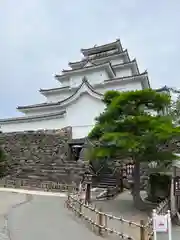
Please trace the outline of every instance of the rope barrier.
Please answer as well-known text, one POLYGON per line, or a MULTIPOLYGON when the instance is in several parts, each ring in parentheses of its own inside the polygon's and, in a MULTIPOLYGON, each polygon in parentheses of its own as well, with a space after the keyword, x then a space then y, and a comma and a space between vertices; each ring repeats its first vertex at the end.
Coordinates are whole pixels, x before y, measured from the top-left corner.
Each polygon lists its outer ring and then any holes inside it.
MULTIPOLYGON (((143 227, 139 224, 131 221, 126 220, 121 217, 117 217, 113 215, 108 214, 103 212, 101 212, 97 209, 96 208, 86 204, 83 204, 84 209, 85 208, 89 208, 88 209, 96 213, 98 213, 102 214, 102 215, 107 217, 112 220, 112 219, 117 220, 121 222, 127 223, 128 224, 132 226, 135 225, 133 226, 139 227, 143 227)), ((71 196, 70 195, 70 199, 73 199, 71 200, 78 202, 76 203, 82 204, 80 200, 76 199, 71 196)))
MULTIPOLYGON (((66 201, 66 205, 68 209, 70 209, 77 214, 77 215, 85 220, 92 225, 96 227, 101 231, 105 233, 114 234, 126 240, 135 240, 133 237, 126 234, 122 232, 120 232, 113 228, 109 228, 107 225, 107 219, 112 220, 116 220, 124 224, 128 224, 129 226, 133 226, 138 227, 139 230, 143 228, 144 229, 145 229, 145 225, 139 224, 135 222, 126 220, 124 218, 111 215, 98 210, 96 207, 83 203, 82 201, 78 199, 76 194, 69 194, 68 196, 68 200, 66 201), (89 217, 85 215, 86 214, 82 212, 82 207, 85 209, 87 209, 96 214, 96 216, 102 216, 100 217, 104 219, 104 225, 101 221, 101 224, 89 217), (75 205, 78 204, 78 206, 75 205)), ((144 237, 143 240, 145 239, 144 237)))
MULTIPOLYGON (((147 239, 148 240, 152 239, 153 235, 152 217, 151 219, 150 217, 148 221, 145 225, 143 220, 140 224, 132 221, 129 221, 121 217, 119 217, 109 214, 103 212, 99 210, 95 207, 94 206, 83 203, 82 200, 79 200, 76 194, 69 194, 68 197, 67 204, 69 209, 72 209, 72 211, 77 213, 77 214, 88 222, 92 225, 99 228, 100 229, 105 232, 107 232, 111 234, 114 234, 122 238, 122 239, 135 240, 134 238, 116 230, 117 229, 109 228, 107 225, 107 219, 112 220, 116 220, 122 223, 127 224, 130 226, 134 226, 138 228, 143 231, 143 236, 141 236, 141 239, 143 240, 147 239), (104 225, 98 223, 89 217, 82 213, 82 207, 89 210, 97 215, 98 215, 104 218, 104 225), (73 206, 77 203, 80 207, 73 206)), ((168 198, 163 201, 157 206, 156 211, 159 214, 165 214, 168 209, 169 202, 168 198)))
MULTIPOLYGON (((76 209, 72 204, 68 204, 69 208, 70 208, 81 217, 83 218, 91 224, 95 226, 96 227, 101 228, 103 230, 108 232, 112 234, 114 233, 115 234, 123 239, 131 240, 135 240, 135 239, 123 233, 119 232, 114 229, 109 228, 103 225, 100 225, 97 223, 92 219, 84 215, 83 214, 83 213, 76 209)), ((101 213, 100 211, 99 213, 101 213)))

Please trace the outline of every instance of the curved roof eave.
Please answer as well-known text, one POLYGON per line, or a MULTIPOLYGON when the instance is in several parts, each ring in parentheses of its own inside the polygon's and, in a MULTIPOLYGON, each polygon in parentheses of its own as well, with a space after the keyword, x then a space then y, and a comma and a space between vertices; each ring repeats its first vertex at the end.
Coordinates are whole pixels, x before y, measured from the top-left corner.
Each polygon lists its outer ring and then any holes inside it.
POLYGON ((60 87, 48 89, 40 89, 39 92, 44 95, 45 95, 52 92, 53 91, 57 92, 56 91, 60 92, 58 91, 62 91, 66 90, 66 91, 70 89, 70 87, 68 86, 63 86, 65 87, 60 87))
POLYGON ((65 115, 66 111, 64 109, 63 111, 54 113, 45 114, 41 115, 29 116, 17 117, 4 119, 0 119, 0 124, 12 123, 19 122, 24 122, 35 121, 39 119, 46 119, 54 117, 54 118, 57 117, 63 117, 65 115))
POLYGON ((92 85, 88 82, 86 78, 84 77, 81 84, 71 96, 61 101, 53 103, 45 103, 32 105, 24 106, 19 106, 18 105, 17 110, 22 110, 22 112, 25 110, 41 108, 48 107, 54 107, 64 105, 70 100, 77 95, 80 90, 84 84, 85 84, 90 91, 96 95, 100 97, 101 97, 104 95, 100 93, 95 90, 92 85))
POLYGON ((131 81, 135 79, 140 77, 144 77, 148 75, 147 71, 144 72, 139 74, 136 74, 131 76, 117 77, 112 79, 108 79, 103 82, 108 83, 122 81, 130 80, 131 81))
MULTIPOLYGON (((130 56, 129 58, 128 50, 126 49, 124 50, 123 51, 119 53, 115 53, 109 54, 106 56, 98 58, 94 58, 90 59, 90 60, 95 62, 102 59, 102 60, 114 57, 119 57, 121 55, 127 54, 127 58, 128 58, 130 62, 130 56)), ((89 59, 87 58, 80 61, 72 62, 70 62, 67 64, 70 66, 77 65, 86 64, 86 61, 87 63, 89 59)))
POLYGON ((82 68, 77 69, 73 69, 63 70, 62 71, 65 75, 62 76, 66 76, 72 73, 76 72, 80 72, 80 71, 89 69, 94 68, 100 68, 105 67, 109 65, 109 61, 108 63, 96 64, 92 63, 94 64, 90 66, 86 66, 82 68))
MULTIPOLYGON (((45 95, 45 96, 52 93, 53 92, 68 91, 70 90, 69 86, 64 86, 66 87, 61 87, 49 89, 41 89, 39 90, 41 94, 45 95)), ((124 77, 116 77, 109 79, 105 80, 105 83, 108 82, 120 80, 128 78, 136 77, 147 74, 146 70, 145 72, 136 74, 136 75, 124 77)), ((98 86, 103 84, 97 83, 99 84, 95 84, 95 86, 98 85, 98 86)), ((72 88, 75 90, 79 87, 75 87, 77 88, 72 88)))

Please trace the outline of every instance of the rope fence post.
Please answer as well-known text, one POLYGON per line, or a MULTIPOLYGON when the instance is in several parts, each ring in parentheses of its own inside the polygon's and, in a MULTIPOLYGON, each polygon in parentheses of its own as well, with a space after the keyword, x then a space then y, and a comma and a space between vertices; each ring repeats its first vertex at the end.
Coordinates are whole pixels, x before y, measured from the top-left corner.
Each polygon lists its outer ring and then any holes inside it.
POLYGON ((139 240, 149 240, 148 235, 147 237, 148 228, 146 223, 142 220, 138 223, 129 221, 120 217, 114 216, 107 213, 103 213, 102 208, 97 209, 96 206, 92 206, 91 204, 85 204, 83 200, 82 199, 78 199, 77 195, 70 193, 72 194, 68 194, 66 204, 69 209, 71 209, 74 214, 80 218, 81 218, 87 222, 92 229, 91 230, 100 236, 104 237, 109 236, 109 234, 118 236, 125 240, 136 240, 133 235, 137 235, 132 232, 132 237, 129 233, 125 233, 123 230, 125 229, 118 230, 120 229, 113 228, 107 225, 109 225, 109 220, 116 220, 121 222, 122 223, 129 224, 129 226, 135 226, 137 229, 139 233, 139 240))
POLYGON ((104 216, 104 225, 106 229, 107 227, 107 222, 108 218, 106 214, 104 216))
POLYGON ((146 240, 146 236, 145 227, 145 221, 144 220, 140 220, 140 226, 141 224, 140 229, 140 240, 146 240))
POLYGON ((80 218, 82 214, 82 207, 83 203, 81 199, 79 202, 79 213, 78 214, 80 218))
POLYGON ((101 237, 102 235, 102 231, 103 221, 103 217, 102 210, 100 207, 98 214, 98 233, 101 237))
POLYGON ((68 198, 66 202, 66 206, 68 210, 69 209, 70 197, 69 192, 68 194, 68 198))
POLYGON ((108 229, 108 217, 105 213, 104 215, 104 227, 105 233, 104 231, 105 236, 108 236, 107 227, 108 229))

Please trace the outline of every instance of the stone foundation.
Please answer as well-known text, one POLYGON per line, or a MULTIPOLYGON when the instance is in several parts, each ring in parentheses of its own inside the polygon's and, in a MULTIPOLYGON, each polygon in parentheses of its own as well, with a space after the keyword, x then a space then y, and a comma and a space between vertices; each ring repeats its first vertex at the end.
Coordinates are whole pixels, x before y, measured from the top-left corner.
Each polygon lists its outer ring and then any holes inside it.
POLYGON ((70 184, 73 182, 79 183, 80 178, 84 171, 84 167, 80 166, 75 162, 69 159, 69 147, 68 142, 72 140, 72 131, 71 126, 63 129, 59 130, 34 131, 22 132, 4 133, 0 134, 0 140, 2 147, 7 155, 8 167, 8 174, 7 179, 26 179, 26 182, 29 178, 29 182, 45 182, 49 181, 53 182, 57 182, 60 184, 70 184))

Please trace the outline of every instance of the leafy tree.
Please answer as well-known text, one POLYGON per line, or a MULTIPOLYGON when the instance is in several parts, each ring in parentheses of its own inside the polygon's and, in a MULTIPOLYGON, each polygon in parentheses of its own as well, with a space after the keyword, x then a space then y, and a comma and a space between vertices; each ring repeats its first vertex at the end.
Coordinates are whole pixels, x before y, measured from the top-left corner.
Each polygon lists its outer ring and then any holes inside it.
POLYGON ((159 164, 167 166, 173 159, 177 158, 170 149, 167 147, 170 142, 180 134, 180 128, 174 126, 171 117, 159 114, 163 112, 164 108, 169 106, 171 101, 169 96, 167 94, 159 93, 150 89, 142 90, 125 92, 109 91, 105 93, 103 101, 105 103, 106 107, 103 113, 96 118, 96 123, 89 135, 88 138, 96 144, 92 147, 90 151, 92 158, 106 158, 111 160, 118 157, 123 159, 130 158, 134 161, 134 183, 132 192, 135 206, 140 209, 144 205, 140 195, 140 164, 143 162, 147 162, 155 161, 159 164))

